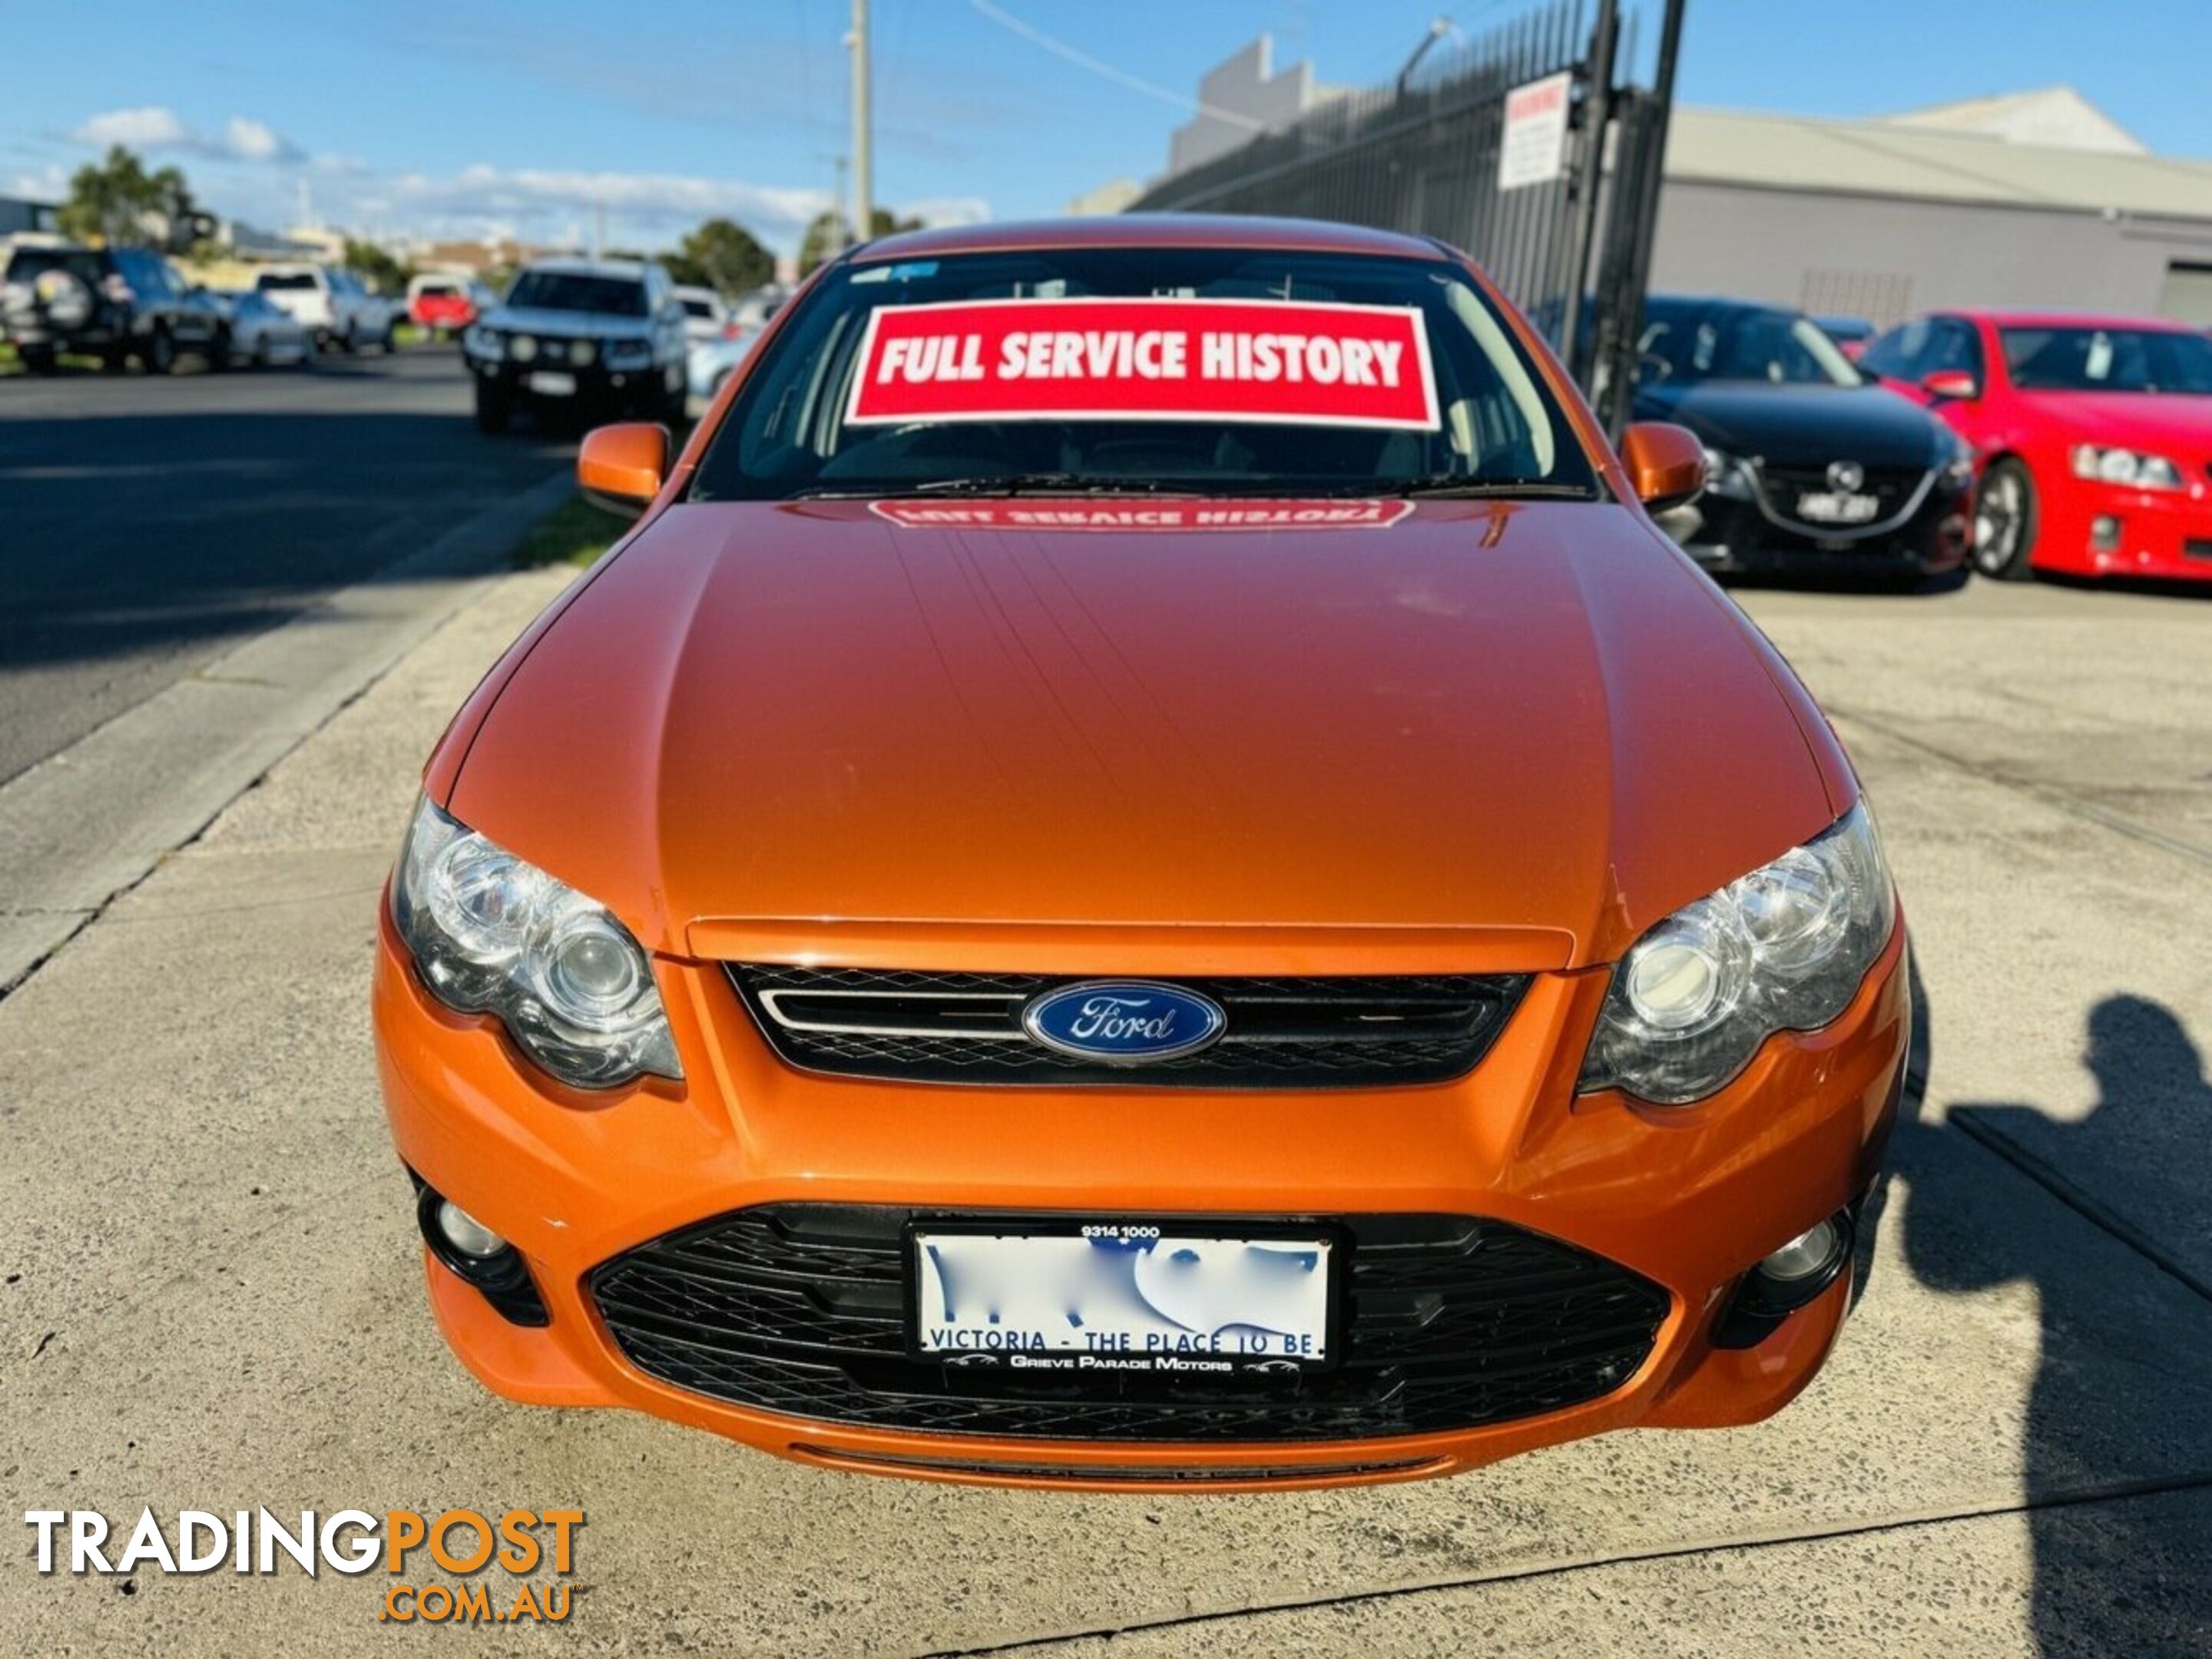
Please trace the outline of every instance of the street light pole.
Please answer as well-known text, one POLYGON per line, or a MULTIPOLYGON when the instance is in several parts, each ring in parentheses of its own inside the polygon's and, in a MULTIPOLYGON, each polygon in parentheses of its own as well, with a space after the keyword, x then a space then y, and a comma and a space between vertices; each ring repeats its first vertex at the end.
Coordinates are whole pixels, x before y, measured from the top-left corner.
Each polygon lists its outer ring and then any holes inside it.
POLYGON ((873 212, 871 102, 869 78, 871 52, 868 0, 852 0, 851 28, 846 41, 852 53, 852 141, 855 204, 853 240, 861 243, 872 239, 873 212))

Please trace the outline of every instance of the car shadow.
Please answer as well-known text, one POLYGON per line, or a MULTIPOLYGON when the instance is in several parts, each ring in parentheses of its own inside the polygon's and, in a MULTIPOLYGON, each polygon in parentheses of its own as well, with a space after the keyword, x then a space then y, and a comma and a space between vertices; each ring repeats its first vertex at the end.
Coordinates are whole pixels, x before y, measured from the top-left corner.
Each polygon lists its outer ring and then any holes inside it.
POLYGON ((2113 1168, 2108 1142, 2135 1113, 2180 1108, 2212 1132, 2212 1096, 2200 1049, 2175 1012, 2148 998, 2121 994, 2100 1000, 2087 1015, 2085 1061, 2099 1092, 2089 1114, 2063 1123, 2029 1103, 1958 1103, 1932 1121, 1922 1106, 1937 1036, 1917 963, 1911 986, 1917 1022, 1907 1085, 1886 1171, 1861 1217, 1853 1299, 1864 1294, 1885 1225, 1902 1226, 1901 1258, 1918 1284, 1943 1296, 1969 1297, 2023 1284, 2033 1291, 2039 1338, 2021 1445, 2022 1497, 2033 1558, 2029 1621, 2039 1653, 2094 1655, 2212 1653, 2212 1395, 2204 1383, 2212 1297, 2087 1214, 2075 1225, 2051 1207, 2064 1183, 2040 1182, 1999 1149, 2030 1131, 2058 1167, 2113 1168))

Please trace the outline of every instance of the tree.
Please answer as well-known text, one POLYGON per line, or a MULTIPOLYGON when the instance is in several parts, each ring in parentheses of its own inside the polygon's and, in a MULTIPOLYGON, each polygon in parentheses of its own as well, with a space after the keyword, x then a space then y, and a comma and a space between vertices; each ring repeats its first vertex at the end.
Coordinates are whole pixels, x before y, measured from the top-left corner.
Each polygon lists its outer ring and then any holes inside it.
POLYGON ((726 217, 709 218, 684 237, 678 250, 665 257, 665 264, 678 283, 712 288, 726 297, 733 297, 771 281, 775 274, 775 258, 749 231, 726 217))
POLYGON ((342 265, 362 277, 376 292, 388 295, 404 293, 412 272, 409 267, 382 247, 374 243, 349 238, 344 240, 342 265))
MULTIPOLYGON (((848 222, 838 210, 825 210, 809 225, 803 239, 799 258, 799 274, 805 276, 850 240, 848 222)), ((879 205, 872 211, 872 231, 871 240, 897 233, 922 228, 922 222, 917 216, 902 219, 879 205)))
POLYGON ((83 165, 71 178, 68 201, 58 210, 58 222, 64 234, 132 245, 165 245, 176 237, 189 234, 197 210, 183 173, 170 165, 149 173, 137 155, 122 145, 114 145, 101 161, 83 165))

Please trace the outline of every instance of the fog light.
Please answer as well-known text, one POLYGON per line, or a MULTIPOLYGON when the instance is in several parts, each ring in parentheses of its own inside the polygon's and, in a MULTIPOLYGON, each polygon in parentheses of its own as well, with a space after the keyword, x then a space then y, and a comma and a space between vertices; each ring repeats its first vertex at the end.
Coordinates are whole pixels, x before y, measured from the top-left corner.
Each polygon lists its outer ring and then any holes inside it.
POLYGON ((454 1249, 468 1257, 481 1260, 490 1258, 507 1249, 507 1241, 447 1199, 440 1202, 436 1213, 437 1224, 446 1241, 454 1249))
POLYGON ((2120 544, 2122 531, 2121 520, 2113 514, 2100 514, 2093 519, 2091 541, 2092 549, 2100 551, 2110 551, 2117 549, 2120 544))
POLYGON ((542 1327, 550 1322, 547 1310, 523 1255, 512 1244, 417 1177, 417 1226, 432 1255, 442 1267, 476 1288, 501 1316, 517 1326, 542 1327))
POLYGON ((1789 1316, 1818 1298, 1839 1277, 1850 1261, 1854 1235, 1852 1212, 1847 1209, 1821 1221, 1765 1256, 1742 1279, 1735 1296, 1717 1322, 1712 1340, 1717 1348, 1738 1349, 1755 1346, 1778 1328, 1789 1316))

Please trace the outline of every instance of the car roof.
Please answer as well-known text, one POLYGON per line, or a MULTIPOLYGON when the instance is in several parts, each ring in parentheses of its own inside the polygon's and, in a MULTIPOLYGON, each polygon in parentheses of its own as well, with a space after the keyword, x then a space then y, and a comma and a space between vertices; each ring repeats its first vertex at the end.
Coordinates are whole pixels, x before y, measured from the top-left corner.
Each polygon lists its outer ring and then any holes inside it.
POLYGON ((523 268, 526 271, 544 271, 555 274, 595 276, 620 279, 638 280, 642 278, 646 267, 644 262, 624 259, 593 259, 580 258, 562 258, 532 261, 523 268))
POLYGON ((1796 307, 1782 302, 1761 301, 1723 295, 1655 293, 1647 295, 1646 307, 1664 306, 1686 309, 1719 310, 1723 309, 1771 312, 1793 316, 1804 315, 1796 307))
POLYGON ((1340 252, 1442 260, 1449 257, 1441 245, 1424 238, 1357 226, 1304 219, 1191 214, 1128 214, 954 226, 894 234, 862 246, 853 257, 865 263, 984 252, 1073 247, 1215 246, 1239 248, 1340 252))
POLYGON ((1940 313, 1984 321, 2000 328, 2087 328, 2193 334, 2197 329, 2189 323, 2168 318, 2051 310, 1998 310, 1958 308, 1940 313))

